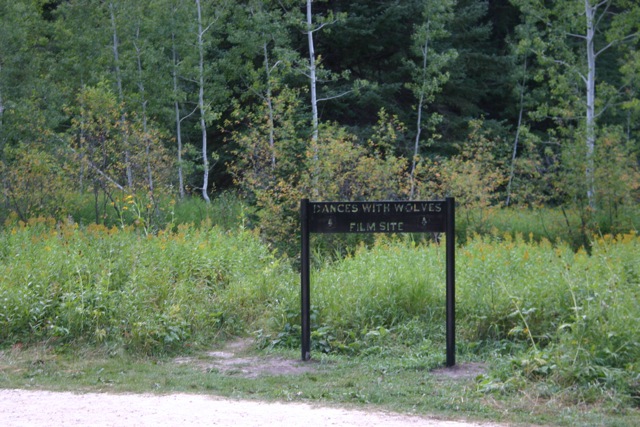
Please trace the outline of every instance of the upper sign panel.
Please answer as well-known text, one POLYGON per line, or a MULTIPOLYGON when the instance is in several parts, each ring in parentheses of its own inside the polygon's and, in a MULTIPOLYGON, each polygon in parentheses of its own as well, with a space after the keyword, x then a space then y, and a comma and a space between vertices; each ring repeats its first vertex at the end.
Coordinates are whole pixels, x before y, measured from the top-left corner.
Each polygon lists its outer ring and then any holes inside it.
POLYGON ((445 201, 413 201, 409 202, 381 201, 374 202, 310 202, 308 206, 308 221, 309 231, 315 233, 385 233, 444 232, 446 226, 447 206, 445 201))

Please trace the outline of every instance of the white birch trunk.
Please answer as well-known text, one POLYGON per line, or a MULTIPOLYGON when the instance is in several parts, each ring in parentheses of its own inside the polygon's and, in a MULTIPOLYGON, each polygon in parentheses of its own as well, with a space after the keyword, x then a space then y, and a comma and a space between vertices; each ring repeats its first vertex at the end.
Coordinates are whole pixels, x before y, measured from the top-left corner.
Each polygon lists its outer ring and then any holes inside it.
POLYGON ((199 76, 199 91, 198 106, 200 113, 200 125, 202 137, 203 176, 202 195, 203 199, 208 203, 210 203, 210 199, 208 194, 209 164, 207 150, 207 129, 206 124, 204 96, 204 43, 203 39, 204 31, 202 25, 202 17, 200 0, 195 0, 197 8, 198 28, 198 41, 197 39, 199 54, 198 72, 199 76))
POLYGON ((312 179, 312 191, 315 198, 319 197, 318 182, 319 173, 318 168, 319 155, 318 153, 319 149, 318 145, 319 133, 318 103, 317 98, 317 83, 315 55, 313 35, 312 4, 312 0, 307 0, 306 8, 307 26, 307 32, 309 55, 309 68, 310 88, 312 115, 312 136, 311 140, 312 158, 312 165, 311 169, 312 179))
POLYGON ((147 171, 147 182, 149 193, 152 199, 154 195, 154 186, 151 161, 151 152, 150 148, 151 142, 148 136, 148 128, 146 108, 148 102, 146 98, 143 78, 142 61, 142 53, 138 44, 140 27, 138 26, 136 30, 136 43, 134 43, 137 58, 138 78, 138 88, 140 93, 143 125, 143 136, 145 144, 146 167, 147 171))
POLYGON ((524 99, 527 64, 527 60, 525 56, 523 67, 523 76, 520 89, 518 121, 514 141, 511 161, 509 178, 507 188, 506 206, 510 206, 512 184, 515 171, 515 164, 519 142, 519 139, 522 125, 524 108, 524 99))
MULTIPOLYGON (((2 94, 1 90, 0 93, 0 128, 2 128, 3 122, 3 118, 4 108, 5 110, 2 94)), ((2 66, 0 64, 0 75, 2 71, 2 66)))
POLYGON ((592 6, 589 0, 585 0, 585 12, 587 29, 586 36, 586 42, 588 69, 585 81, 586 87, 586 163, 585 176, 586 182, 588 203, 590 208, 595 211, 596 207, 595 192, 595 168, 594 155, 596 139, 596 122, 595 110, 596 88, 596 55, 594 42, 595 34, 595 13, 598 5, 592 6))
MULTIPOLYGON (((114 7, 113 1, 109 3, 110 16, 112 27, 112 48, 114 56, 114 68, 119 100, 122 103, 124 99, 120 66, 117 30, 114 7)), ((125 137, 125 164, 128 189, 133 189, 133 177, 130 159, 129 143, 124 132, 122 137, 125 137)), ((121 122, 125 122, 124 113, 121 118, 121 122)))
POLYGON ((173 68, 172 73, 173 83, 174 105, 176 127, 177 153, 178 166, 179 194, 180 199, 184 199, 185 194, 184 191, 183 167, 182 160, 182 150, 183 152, 181 133, 181 121, 178 97, 178 72, 177 68, 178 64, 177 57, 177 50, 175 44, 175 33, 172 33, 172 50, 173 68))
POLYGON ((112 26, 112 49, 114 57, 114 67, 119 100, 121 103, 123 98, 123 92, 119 56, 119 43, 117 33, 117 28, 115 16, 114 5, 113 2, 109 2, 110 18, 112 26))
POLYGON ((312 9, 312 0, 307 0, 307 30, 309 54, 309 68, 311 101, 312 113, 312 142, 314 146, 315 154, 317 157, 318 126, 319 126, 318 120, 317 90, 317 82, 314 45, 313 34, 312 9))
MULTIPOLYGON (((415 189, 415 173, 419 152, 419 143, 421 135, 422 125, 422 113, 425 95, 425 84, 427 69, 427 61, 429 45, 429 38, 428 35, 425 39, 425 44, 422 50, 423 59, 422 70, 422 86, 420 92, 418 106, 418 114, 416 126, 416 134, 414 146, 414 151, 410 176, 410 195, 409 200, 413 200, 415 189)), ((428 31, 429 23, 427 23, 427 35, 428 31)))

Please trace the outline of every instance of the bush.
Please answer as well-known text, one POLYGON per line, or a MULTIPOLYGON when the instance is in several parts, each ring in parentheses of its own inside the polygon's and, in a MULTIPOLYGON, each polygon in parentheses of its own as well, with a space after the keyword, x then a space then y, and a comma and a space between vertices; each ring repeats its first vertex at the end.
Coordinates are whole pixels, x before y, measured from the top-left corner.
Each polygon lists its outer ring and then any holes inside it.
POLYGON ((377 130, 369 141, 362 141, 345 129, 331 124, 325 124, 320 127, 318 141, 307 143, 300 135, 296 135, 284 124, 276 129, 278 137, 271 148, 266 142, 266 135, 259 122, 244 133, 237 133, 234 137, 240 144, 239 159, 233 168, 237 180, 250 201, 255 202, 258 224, 264 236, 271 242, 290 255, 294 254, 298 249, 299 212, 300 200, 307 197, 316 201, 361 200, 400 200, 407 191, 406 161, 384 152, 397 137, 393 130, 400 125, 395 118, 381 113, 377 130))
MULTIPOLYGON (((65 209, 70 198, 70 179, 67 173, 66 166, 55 157, 35 146, 29 147, 22 145, 15 149, 6 149, 5 153, 11 160, 11 168, 0 160, 0 175, 2 179, 0 183, 5 200, 6 213, 10 212, 24 222, 29 218, 43 215, 50 216, 64 217, 67 213, 65 209)), ((3 216, 10 216, 0 212, 0 220, 4 221, 3 216)))

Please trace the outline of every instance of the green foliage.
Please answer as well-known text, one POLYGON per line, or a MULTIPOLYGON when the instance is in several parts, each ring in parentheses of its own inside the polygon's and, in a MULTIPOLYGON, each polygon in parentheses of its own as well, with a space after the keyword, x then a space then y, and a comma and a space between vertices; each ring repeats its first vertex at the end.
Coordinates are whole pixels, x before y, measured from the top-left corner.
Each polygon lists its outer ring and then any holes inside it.
POLYGON ((48 220, 34 220, 12 226, 1 234, 0 271, 0 299, 2 306, 0 321, 0 338, 5 343, 42 341, 102 343, 107 342, 123 346, 132 352, 153 353, 175 349, 203 339, 210 339, 220 333, 239 333, 249 325, 258 323, 288 298, 292 275, 287 265, 274 257, 253 233, 243 231, 229 234, 217 227, 197 229, 191 226, 179 226, 176 232, 165 231, 151 235, 97 225, 80 228, 75 224, 54 223, 48 220))
MULTIPOLYGON (((191 224, 197 227, 205 227, 218 226, 225 230, 250 229, 255 227, 254 209, 234 193, 224 192, 216 195, 208 205, 202 199, 189 197, 179 201, 171 194, 160 194, 152 198, 148 192, 131 193, 124 191, 112 192, 112 199, 101 197, 96 200, 93 194, 72 192, 67 188, 63 188, 58 192, 51 191, 57 186, 58 181, 52 178, 55 174, 48 175, 49 180, 41 187, 52 190, 41 196, 41 201, 36 200, 37 190, 32 196, 24 195, 17 199, 19 203, 34 202, 31 213, 26 221, 22 220, 12 204, 11 199, 6 198, 0 209, 0 229, 15 226, 20 221, 27 222, 38 217, 36 213, 60 223, 76 223, 83 227, 96 223, 95 204, 99 204, 102 214, 97 223, 110 228, 115 227, 122 229, 135 229, 145 234, 155 234, 164 229, 176 229, 178 225, 191 224)), ((7 188, 5 196, 10 194, 7 188)))
POLYGON ((386 200, 402 198, 406 191, 406 161, 385 151, 397 137, 397 133, 402 127, 395 118, 382 114, 374 135, 364 144, 342 127, 328 124, 321 126, 319 143, 306 146, 303 139, 295 132, 296 104, 285 99, 284 106, 288 106, 290 114, 286 116, 279 113, 281 98, 274 98, 278 120, 272 128, 268 116, 250 116, 256 123, 249 122, 247 132, 238 132, 234 138, 242 145, 238 153, 240 160, 235 167, 238 181, 250 199, 254 199, 258 210, 259 226, 269 241, 277 243, 284 250, 292 253, 297 247, 297 231, 299 227, 299 203, 302 198, 311 198, 316 201, 327 200, 356 200, 377 199, 386 200), (269 145, 269 129, 274 129, 274 143, 269 145))
MULTIPOLYGON (((369 140, 371 150, 360 144, 358 140, 342 129, 331 126, 321 128, 320 138, 316 152, 312 149, 307 152, 307 167, 303 177, 302 189, 304 194, 309 194, 316 200, 395 200, 401 198, 406 191, 405 161, 390 154, 383 156, 375 147, 379 144, 374 140, 369 140)), ((382 132, 390 128, 381 126, 381 133, 375 134, 383 140, 387 138, 382 132)), ((394 127, 393 118, 382 115, 381 119, 390 121, 394 127)), ((395 133, 391 133, 389 137, 393 138, 395 133)))
POLYGON ((136 115, 128 116, 124 113, 124 106, 117 102, 115 94, 107 88, 106 84, 102 83, 95 87, 85 87, 78 96, 79 109, 71 111, 71 127, 68 133, 71 148, 78 165, 78 174, 86 173, 92 180, 94 186, 108 194, 115 188, 127 188, 131 191, 146 189, 151 191, 155 187, 161 188, 168 185, 171 178, 168 173, 172 167, 172 160, 168 158, 162 142, 162 134, 152 127, 142 123, 136 115))
MULTIPOLYGON (((525 236, 530 240, 539 242, 545 239, 552 242, 564 242, 574 250, 584 249, 591 250, 590 236, 586 236, 582 224, 582 213, 579 209, 518 207, 505 209, 505 208, 490 207, 486 209, 466 209, 462 207, 458 209, 456 228, 457 237, 459 242, 463 243, 476 234, 485 235, 502 236, 508 234, 514 237, 518 234, 525 236)), ((608 233, 620 234, 639 229, 640 224, 637 210, 629 206, 624 206, 610 216, 608 212, 601 212, 596 217, 595 227, 603 234, 608 233)))
MULTIPOLYGON (((0 338, 7 343, 28 340, 108 342, 149 354, 210 338, 212 334, 259 328, 266 340, 294 346, 298 332, 296 287, 286 260, 276 258, 250 229, 256 228, 275 247, 297 255, 298 200, 404 199, 411 193, 408 169, 411 137, 402 122, 414 123, 416 94, 426 97, 430 142, 419 149, 417 176, 419 198, 457 197, 460 276, 461 347, 476 356, 506 355, 508 362, 486 381, 486 391, 543 380, 557 389, 605 390, 617 389, 637 400, 637 239, 625 233, 639 228, 639 105, 638 4, 630 0, 547 2, 520 0, 440 2, 427 28, 421 0, 316 2, 314 8, 327 25, 315 40, 320 64, 331 89, 319 88, 330 99, 322 103, 319 141, 311 143, 307 80, 300 71, 307 55, 300 1, 225 1, 205 4, 201 51, 194 47, 197 40, 194 3, 169 0, 126 2, 16 0, 0 4, 0 183, 2 190, 0 249, 0 338), (211 172, 217 185, 237 185, 245 199, 224 193, 210 206, 195 198, 174 202, 175 163, 167 147, 180 140, 182 163, 203 164, 199 149, 205 135, 220 162, 198 171, 185 169, 187 191, 194 193, 204 184, 195 172, 211 172), (585 123, 588 65, 585 53, 585 5, 598 6, 596 41, 597 83, 594 87, 594 129, 585 123), (516 74, 523 95, 519 150, 511 150, 512 128, 518 119, 514 87, 516 74), (500 209, 513 153, 513 210, 500 209), (208 127, 203 135, 193 108, 202 86, 205 101, 201 114, 208 127), (427 46, 445 54, 412 68, 427 46), (369 83, 360 90, 329 76, 349 76, 369 83), (592 242, 592 236, 610 232, 624 236, 592 242), (237 235, 220 231, 241 228, 237 235), (587 199, 594 188, 596 204, 587 199)), ((442 344, 442 247, 412 242, 366 237, 368 245, 352 251, 351 238, 315 237, 314 344, 319 351, 366 355, 384 354, 388 345, 424 356, 423 348, 442 344)))
POLYGON ((483 227, 487 219, 488 208, 499 203, 500 192, 507 180, 507 173, 501 154, 505 150, 506 144, 502 138, 485 129, 481 120, 470 121, 470 131, 467 141, 459 146, 459 153, 449 158, 439 158, 432 160, 427 159, 418 169, 418 176, 420 181, 417 192, 418 198, 427 199, 448 196, 455 197, 458 204, 463 208, 466 215, 467 226, 472 227, 479 231, 486 231, 483 227))
MULTIPOLYGON (((519 258, 546 267, 545 272, 541 271, 523 278, 513 277, 514 273, 520 276, 522 270, 533 270, 516 263, 508 283, 519 283, 517 287, 496 283, 504 287, 508 286, 515 312, 503 319, 511 318, 514 322, 499 328, 516 339, 529 339, 532 343, 528 350, 512 354, 512 368, 497 372, 494 384, 513 383, 513 378, 547 382, 563 388, 580 386, 579 399, 590 401, 601 398, 603 390, 614 390, 624 399, 637 399, 638 358, 640 354, 638 323, 633 321, 638 299, 638 270, 635 260, 638 255, 638 236, 634 233, 614 237, 609 235, 594 241, 592 256, 587 256, 583 251, 575 254, 562 247, 535 253, 529 245, 519 258)), ((524 249, 522 244, 515 243, 512 253, 524 249)), ((492 306, 500 293, 491 291, 492 306)), ((500 277, 495 282, 505 280, 500 277)))
POLYGON ((80 193, 90 190, 94 196, 95 223, 109 223, 109 206, 113 208, 122 222, 123 216, 120 204, 124 197, 119 193, 126 193, 129 198, 137 197, 144 192, 146 201, 138 203, 138 219, 142 219, 144 210, 147 223, 151 222, 150 212, 158 213, 157 192, 169 190, 172 182, 173 162, 163 144, 164 135, 155 128, 148 119, 141 120, 134 114, 130 117, 124 113, 124 105, 117 102, 115 94, 103 82, 95 87, 85 87, 78 95, 79 108, 70 110, 71 124, 66 136, 68 157, 74 167, 69 169, 67 179, 76 178, 70 187, 80 193))
POLYGON ((454 16, 453 12, 454 2, 450 1, 426 4, 422 13, 423 22, 414 30, 412 47, 417 58, 416 62, 406 61, 412 77, 411 82, 406 85, 413 93, 417 101, 416 131, 410 176, 411 180, 410 198, 414 197, 416 164, 420 157, 421 134, 424 128, 430 130, 430 135, 425 139, 431 143, 439 136, 435 132, 435 127, 441 122, 442 116, 438 113, 433 113, 423 120, 423 114, 427 115, 427 110, 433 102, 436 96, 449 79, 448 69, 457 56, 457 50, 450 48, 446 50, 438 46, 442 39, 447 39, 450 35, 448 28, 454 16))
POLYGON ((4 154, 11 165, 10 169, 4 162, 0 163, 0 174, 3 178, 0 184, 3 189, 3 193, 8 212, 13 212, 20 220, 25 221, 30 218, 44 215, 49 216, 64 217, 70 196, 69 188, 71 184, 68 173, 68 166, 60 162, 57 158, 41 149, 37 144, 31 147, 21 146, 14 149, 6 148, 4 154))
POLYGON ((596 176, 599 207, 610 212, 615 211, 626 205, 632 206, 640 201, 640 166, 636 160, 640 152, 631 141, 626 141, 623 133, 619 127, 604 128, 597 149, 596 176))
MULTIPOLYGON (((252 220, 253 216, 253 208, 235 194, 231 192, 224 192, 217 195, 212 199, 212 203, 208 204, 199 198, 188 198, 172 204, 171 209, 167 208, 171 215, 171 223, 176 224, 185 224, 208 225, 218 226, 224 230, 246 229, 250 229, 254 227, 252 220)), ((167 215, 167 224, 169 218, 167 215)))
POLYGON ((438 273, 444 265, 444 248, 433 246, 430 250, 417 253, 415 244, 405 244, 386 239, 379 239, 369 251, 363 245, 351 256, 341 262, 326 267, 312 275, 313 291, 313 303, 318 307, 317 324, 320 331, 327 330, 333 332, 324 339, 329 343, 324 348, 355 352, 368 347, 367 343, 374 337, 379 341, 385 338, 387 333, 414 319, 419 319, 426 325, 425 319, 432 320, 434 325, 444 318, 444 288, 438 285, 438 273), (415 268, 405 268, 409 253, 415 266, 420 265, 421 274, 416 274, 415 268), (399 259, 405 259, 401 267, 399 259))
POLYGON ((585 178, 584 148, 581 144, 570 143, 564 146, 559 160, 563 167, 556 169, 550 182, 553 186, 553 198, 563 200, 565 208, 577 210, 580 215, 580 223, 578 227, 587 235, 598 232, 619 232, 634 228, 628 214, 632 212, 640 196, 640 169, 636 160, 638 152, 631 141, 626 141, 619 127, 608 127, 602 129, 595 151, 594 174, 596 180, 595 191, 597 204, 595 210, 588 206, 588 201, 584 195, 586 194, 585 178))
POLYGON ((536 126, 550 143, 544 154, 550 166, 545 172, 551 176, 555 196, 563 203, 571 203, 582 210, 583 227, 591 232, 596 211, 613 202, 607 193, 611 187, 617 194, 633 195, 637 180, 637 149, 632 141, 630 120, 637 91, 625 89, 634 78, 633 51, 637 50, 639 40, 637 28, 638 5, 627 1, 608 0, 603 2, 589 1, 573 1, 549 4, 526 0, 513 0, 522 12, 518 50, 530 68, 526 106, 530 118, 537 122, 536 126), (629 156, 630 162, 613 160, 619 156, 629 156), (624 109, 618 109, 614 104, 625 105, 624 109), (620 180, 621 175, 634 178, 620 180), (613 57, 626 58, 614 62, 613 57))
MULTIPOLYGON (((590 155, 592 131, 584 126, 586 61, 585 45, 573 36, 585 34, 584 2, 571 1, 562 5, 524 0, 438 2, 430 5, 418 0, 372 2, 356 0, 347 3, 319 1, 313 7, 323 31, 316 33, 317 60, 324 76, 319 76, 320 119, 328 129, 324 141, 333 140, 350 157, 356 153, 369 159, 361 164, 386 177, 401 163, 424 162, 408 172, 413 185, 415 172, 422 173, 423 194, 440 196, 440 190, 458 193, 460 200, 488 200, 493 206, 504 200, 503 172, 495 176, 497 164, 503 169, 513 154, 504 141, 513 141, 516 122, 521 136, 508 193, 516 204, 582 207, 586 235, 599 209, 611 214, 637 201, 638 113, 638 6, 627 0, 592 2, 602 14, 596 31, 597 79, 595 90, 596 152, 590 155), (487 117, 475 139, 485 138, 493 160, 481 159, 464 134, 483 116, 487 117), (597 205, 585 204, 592 159, 597 205), (381 121, 394 128, 395 136, 378 138, 381 121), (414 139, 419 129, 402 123, 414 123, 429 134, 414 139), (442 189, 426 192, 429 182, 442 189), (435 161, 442 171, 429 170, 435 161), (418 111, 425 115, 416 124, 418 111)), ((195 43, 198 37, 195 5, 185 1, 157 0, 140 2, 77 0, 49 2, 18 0, 0 6, 0 147, 5 175, 21 168, 4 149, 25 149, 37 142, 64 167, 70 198, 83 198, 86 191, 94 191, 94 217, 103 222, 113 188, 126 187, 130 193, 153 192, 152 199, 177 187, 176 165, 181 168, 179 196, 209 187, 223 190, 238 184, 258 211, 291 211, 291 206, 262 208, 275 199, 299 198, 289 182, 300 183, 312 176, 300 189, 316 191, 319 169, 331 161, 353 166, 353 159, 339 159, 327 148, 327 157, 312 165, 322 147, 308 147, 312 126, 308 110, 307 47, 300 2, 247 0, 203 5, 202 59, 195 43), (200 76, 203 87, 201 115, 193 108, 200 95, 200 76), (261 188, 265 197, 257 197, 250 188, 261 188), (210 149, 202 159, 204 136, 210 149), (206 126, 204 135, 198 119, 203 118, 206 126), (73 156, 77 168, 67 168, 73 156), (206 184, 200 175, 211 172, 206 184)), ((263 224, 274 241, 292 234, 263 224)), ((291 219, 282 214, 283 229, 291 229, 291 219)))
POLYGON ((545 164, 545 158, 547 163, 552 163, 555 159, 555 154, 551 149, 542 154, 540 148, 541 143, 540 138, 525 125, 521 124, 518 134, 518 146, 511 165, 512 180, 507 185, 507 192, 505 202, 507 206, 514 204, 524 207, 542 207, 560 194, 556 191, 550 191, 553 187, 554 174, 555 168, 545 164))

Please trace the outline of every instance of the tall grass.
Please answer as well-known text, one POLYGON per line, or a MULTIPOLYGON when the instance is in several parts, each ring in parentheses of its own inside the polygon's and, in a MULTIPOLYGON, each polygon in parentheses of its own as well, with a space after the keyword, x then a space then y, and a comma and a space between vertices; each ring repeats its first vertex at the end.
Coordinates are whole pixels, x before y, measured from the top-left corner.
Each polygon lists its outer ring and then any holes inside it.
MULTIPOLYGON (((144 192, 132 193, 125 191, 117 191, 109 197, 102 195, 97 196, 88 192, 68 194, 65 198, 65 205, 57 208, 54 212, 46 212, 46 217, 65 222, 72 221, 82 226, 88 226, 92 224, 101 224, 108 227, 121 227, 133 225, 152 233, 163 229, 181 224, 204 224, 217 225, 225 229, 234 229, 240 226, 248 228, 254 226, 251 221, 253 209, 233 191, 225 191, 212 196, 212 203, 207 203, 199 197, 187 197, 181 200, 171 193, 157 193, 152 196, 144 192)), ((19 216, 4 205, 0 205, 0 227, 17 223, 19 216)))
MULTIPOLYGON (((287 260, 276 255, 254 232, 240 227, 231 232, 205 222, 198 227, 182 223, 150 234, 132 226, 108 227, 35 219, 28 222, 11 224, 0 233, 0 341, 5 344, 46 340, 51 343, 81 342, 91 345, 106 343, 142 353, 157 353, 215 339, 216 335, 258 331, 265 344, 299 346, 299 277, 287 260)), ((637 233, 601 236, 593 240, 587 250, 529 235, 470 235, 456 253, 457 335, 460 356, 505 361, 486 387, 508 388, 513 381, 548 381, 561 387, 614 388, 634 400, 640 395, 640 237, 637 233)), ((444 355, 445 293, 445 245, 379 235, 373 243, 362 244, 342 259, 317 260, 312 273, 311 294, 314 351, 366 354, 392 347, 400 353, 409 347, 444 355)))
POLYGON ((562 241, 568 244, 575 250, 581 247, 589 250, 593 234, 625 233, 631 230, 640 230, 640 212, 635 205, 621 205, 614 210, 608 209, 602 209, 585 219, 585 213, 571 206, 529 208, 516 206, 508 208, 492 207, 481 209, 467 209, 460 206, 456 221, 457 236, 459 242, 464 242, 475 234, 488 235, 521 234, 539 242, 545 239, 553 242, 562 241))
MULTIPOLYGON (((543 379, 568 387, 578 384, 587 387, 619 387, 636 398, 640 393, 640 238, 635 232, 616 236, 606 235, 593 241, 588 254, 586 250, 575 251, 567 244, 507 234, 502 237, 472 235, 465 245, 458 248, 456 257, 457 337, 460 349, 467 354, 510 361, 504 371, 493 381, 501 383, 519 376, 523 381, 543 379)), ((405 348, 429 344, 431 353, 438 351, 444 354, 445 296, 445 245, 417 244, 409 238, 403 240, 380 237, 370 249, 362 245, 352 256, 316 269, 311 276, 311 295, 314 329, 312 338, 316 351, 360 353, 382 348, 381 337, 385 338, 387 345, 405 348)), ((282 316, 275 343, 297 343, 284 335, 299 333, 292 315, 298 307, 289 307, 289 317, 282 316)))
POLYGON ((0 341, 7 343, 20 341, 49 340, 64 342, 82 340, 92 343, 112 342, 140 352, 158 352, 224 332, 236 332, 253 323, 285 300, 292 277, 288 266, 272 254, 253 233, 247 231, 227 232, 219 228, 179 226, 176 232, 162 231, 152 236, 130 229, 95 225, 81 228, 74 224, 54 224, 46 220, 33 220, 26 224, 18 224, 0 235, 0 341))

